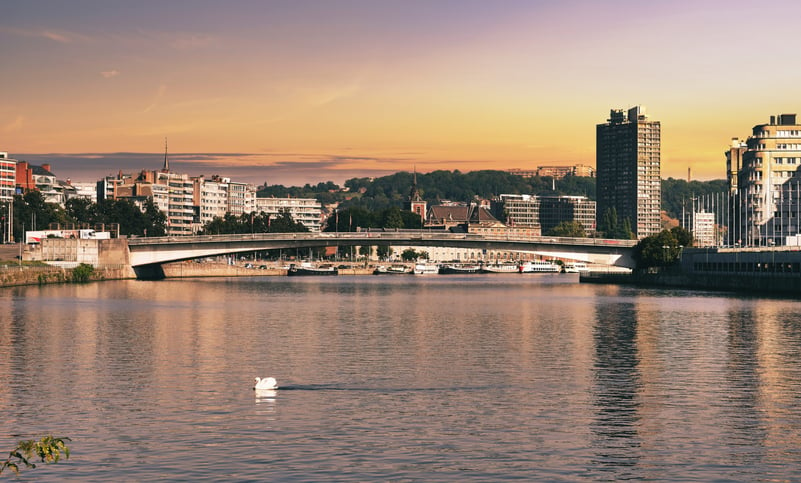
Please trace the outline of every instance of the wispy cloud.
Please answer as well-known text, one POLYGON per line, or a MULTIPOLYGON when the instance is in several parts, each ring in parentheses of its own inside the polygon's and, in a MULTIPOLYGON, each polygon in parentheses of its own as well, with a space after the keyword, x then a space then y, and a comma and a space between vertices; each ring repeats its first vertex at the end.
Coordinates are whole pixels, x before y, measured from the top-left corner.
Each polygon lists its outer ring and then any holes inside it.
POLYGON ((182 33, 184 34, 179 34, 169 42, 169 45, 175 49, 182 50, 186 50, 204 47, 212 44, 217 41, 214 37, 206 35, 189 33, 182 33))
POLYGON ((82 42, 90 40, 88 36, 74 32, 56 29, 40 28, 25 29, 14 27, 0 27, 0 33, 21 37, 32 38, 43 38, 58 43, 67 44, 77 42, 82 42))
POLYGON ((24 116, 18 116, 12 120, 2 125, 2 129, 5 131, 11 131, 19 129, 23 127, 24 123, 24 116))
POLYGON ((165 84, 161 84, 158 88, 151 103, 142 111, 145 113, 149 112, 158 106, 159 101, 163 98, 167 90, 167 86, 165 84))
POLYGON ((115 69, 116 70, 104 71, 100 73, 102 77, 106 78, 106 79, 115 77, 121 74, 120 73, 119 71, 115 69))

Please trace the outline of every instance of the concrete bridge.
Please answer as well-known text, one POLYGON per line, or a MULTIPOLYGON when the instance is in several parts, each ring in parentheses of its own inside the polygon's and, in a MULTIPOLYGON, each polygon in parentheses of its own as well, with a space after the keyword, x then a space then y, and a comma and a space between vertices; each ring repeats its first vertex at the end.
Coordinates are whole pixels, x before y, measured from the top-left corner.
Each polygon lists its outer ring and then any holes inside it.
POLYGON ((590 263, 633 268, 634 262, 631 255, 636 241, 592 238, 531 237, 521 238, 502 236, 497 237, 467 234, 405 230, 398 231, 327 233, 266 233, 227 235, 210 235, 181 237, 128 238, 129 260, 138 278, 163 278, 162 264, 205 257, 277 249, 295 249, 340 246, 375 246, 386 245, 432 247, 447 247, 528 252, 542 256, 574 259, 590 263))

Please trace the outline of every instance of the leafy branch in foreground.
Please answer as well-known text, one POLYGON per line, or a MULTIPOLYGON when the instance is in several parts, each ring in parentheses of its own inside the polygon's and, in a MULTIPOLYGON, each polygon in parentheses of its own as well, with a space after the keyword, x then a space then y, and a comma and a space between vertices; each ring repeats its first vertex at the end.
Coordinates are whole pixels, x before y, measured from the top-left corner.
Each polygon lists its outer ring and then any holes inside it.
POLYGON ((63 453, 65 458, 69 459, 69 449, 64 441, 72 441, 67 437, 53 437, 52 435, 44 437, 40 441, 32 440, 27 440, 19 441, 16 448, 10 452, 8 457, 0 466, 0 475, 7 467, 19 475, 20 466, 28 468, 35 468, 36 464, 30 461, 35 456, 39 457, 43 463, 57 463, 63 453))

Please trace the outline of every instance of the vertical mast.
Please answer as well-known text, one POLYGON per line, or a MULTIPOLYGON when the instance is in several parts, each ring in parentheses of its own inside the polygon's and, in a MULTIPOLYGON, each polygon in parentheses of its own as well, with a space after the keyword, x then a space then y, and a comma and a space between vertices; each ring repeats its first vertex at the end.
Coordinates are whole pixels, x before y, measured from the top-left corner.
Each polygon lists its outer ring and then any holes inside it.
POLYGON ((163 169, 164 173, 169 171, 169 167, 167 151, 167 139, 165 136, 165 144, 164 163, 163 169))

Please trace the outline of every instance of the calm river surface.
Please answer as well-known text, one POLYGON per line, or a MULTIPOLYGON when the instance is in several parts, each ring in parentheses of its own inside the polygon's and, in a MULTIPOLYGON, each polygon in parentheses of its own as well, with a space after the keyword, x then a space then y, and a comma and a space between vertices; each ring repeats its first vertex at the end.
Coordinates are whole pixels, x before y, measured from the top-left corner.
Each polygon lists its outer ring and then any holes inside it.
POLYGON ((34 481, 387 481, 528 480, 551 481, 799 481, 801 477, 801 301, 670 290, 654 290, 579 284, 575 275, 482 275, 468 276, 275 277, 116 282, 3 289, 0 293, 0 450, 8 452, 16 440, 51 434, 72 437, 69 461, 24 471, 20 479, 34 481), (276 376, 282 389, 265 393, 253 391, 254 377, 276 376))

